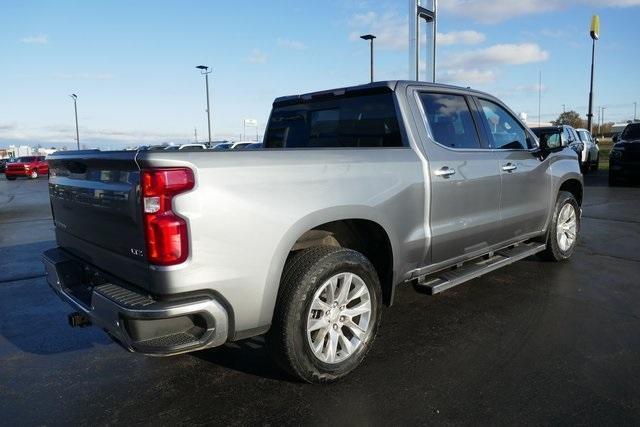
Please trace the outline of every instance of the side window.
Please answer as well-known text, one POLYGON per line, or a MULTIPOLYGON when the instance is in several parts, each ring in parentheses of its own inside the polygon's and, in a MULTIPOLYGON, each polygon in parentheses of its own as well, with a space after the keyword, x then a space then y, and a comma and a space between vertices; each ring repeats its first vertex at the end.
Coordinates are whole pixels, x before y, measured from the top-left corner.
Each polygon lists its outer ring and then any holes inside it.
POLYGON ((478 99, 479 105, 487 124, 490 138, 492 141, 491 147, 497 149, 525 149, 532 148, 532 143, 525 130, 513 116, 502 107, 490 101, 482 99, 478 99))
POLYGON ((567 145, 570 141, 571 143, 571 136, 568 128, 566 127, 562 127, 562 145, 567 145))
POLYGON ((468 105, 464 96, 460 95, 429 93, 421 93, 420 97, 432 135, 436 142, 451 148, 462 149, 476 149, 481 148, 475 125, 468 105))

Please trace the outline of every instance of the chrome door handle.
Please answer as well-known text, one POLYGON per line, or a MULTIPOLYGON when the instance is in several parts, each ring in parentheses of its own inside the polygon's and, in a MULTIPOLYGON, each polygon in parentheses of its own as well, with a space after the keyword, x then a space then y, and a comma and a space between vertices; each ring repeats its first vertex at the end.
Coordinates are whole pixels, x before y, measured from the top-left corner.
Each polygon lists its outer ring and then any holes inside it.
POLYGON ((517 166, 510 163, 507 164, 502 167, 503 172, 504 171, 506 171, 510 172, 517 169, 517 166))
POLYGON ((450 169, 449 167, 445 166, 440 169, 433 172, 436 176, 447 177, 452 175, 455 174, 455 169, 450 169))

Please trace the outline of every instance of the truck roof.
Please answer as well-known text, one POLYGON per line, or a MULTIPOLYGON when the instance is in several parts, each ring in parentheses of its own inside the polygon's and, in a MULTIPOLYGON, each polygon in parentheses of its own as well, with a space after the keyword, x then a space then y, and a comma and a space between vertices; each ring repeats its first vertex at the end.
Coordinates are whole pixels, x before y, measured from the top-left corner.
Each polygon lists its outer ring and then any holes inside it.
POLYGON ((349 86, 338 88, 295 95, 284 96, 276 98, 273 104, 274 107, 278 107, 295 104, 308 101, 347 95, 361 95, 391 92, 406 88, 408 86, 423 86, 429 88, 441 88, 459 90, 490 96, 492 95, 471 88, 445 84, 406 80, 386 80, 359 85, 349 86))

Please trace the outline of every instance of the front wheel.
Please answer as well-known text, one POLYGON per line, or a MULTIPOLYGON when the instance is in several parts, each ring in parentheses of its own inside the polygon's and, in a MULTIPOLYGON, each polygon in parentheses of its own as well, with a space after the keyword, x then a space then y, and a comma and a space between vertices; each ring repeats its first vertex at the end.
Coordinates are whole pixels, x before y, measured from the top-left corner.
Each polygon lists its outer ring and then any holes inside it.
POLYGON ((31 170, 29 177, 32 179, 37 179, 39 175, 37 170, 33 170, 32 172, 31 170))
POLYGON ((271 329, 267 335, 267 348, 276 363, 292 375, 306 382, 331 382, 345 376, 360 364, 374 341, 380 320, 381 297, 380 284, 376 271, 368 259, 360 253, 349 249, 320 246, 301 251, 293 256, 286 262, 271 329))
POLYGON ((547 237, 546 249, 540 255, 545 259, 555 261, 560 261, 568 259, 574 251, 577 244, 579 229, 580 231, 580 208, 574 196, 570 192, 561 191, 558 195, 552 219, 547 237))
POLYGON ((592 163, 590 169, 595 172, 596 171, 598 171, 599 167, 599 154, 598 154, 594 163, 592 163))

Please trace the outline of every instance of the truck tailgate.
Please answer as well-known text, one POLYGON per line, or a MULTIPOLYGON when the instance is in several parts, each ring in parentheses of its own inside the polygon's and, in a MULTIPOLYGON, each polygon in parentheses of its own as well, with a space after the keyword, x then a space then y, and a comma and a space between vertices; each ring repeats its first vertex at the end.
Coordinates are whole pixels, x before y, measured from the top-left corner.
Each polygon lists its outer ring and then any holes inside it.
POLYGON ((49 191, 58 245, 73 255, 132 284, 148 289, 149 271, 145 255, 145 244, 139 188, 140 174, 135 151, 106 152, 92 151, 77 151, 66 154, 59 152, 47 157, 50 168, 49 191))

